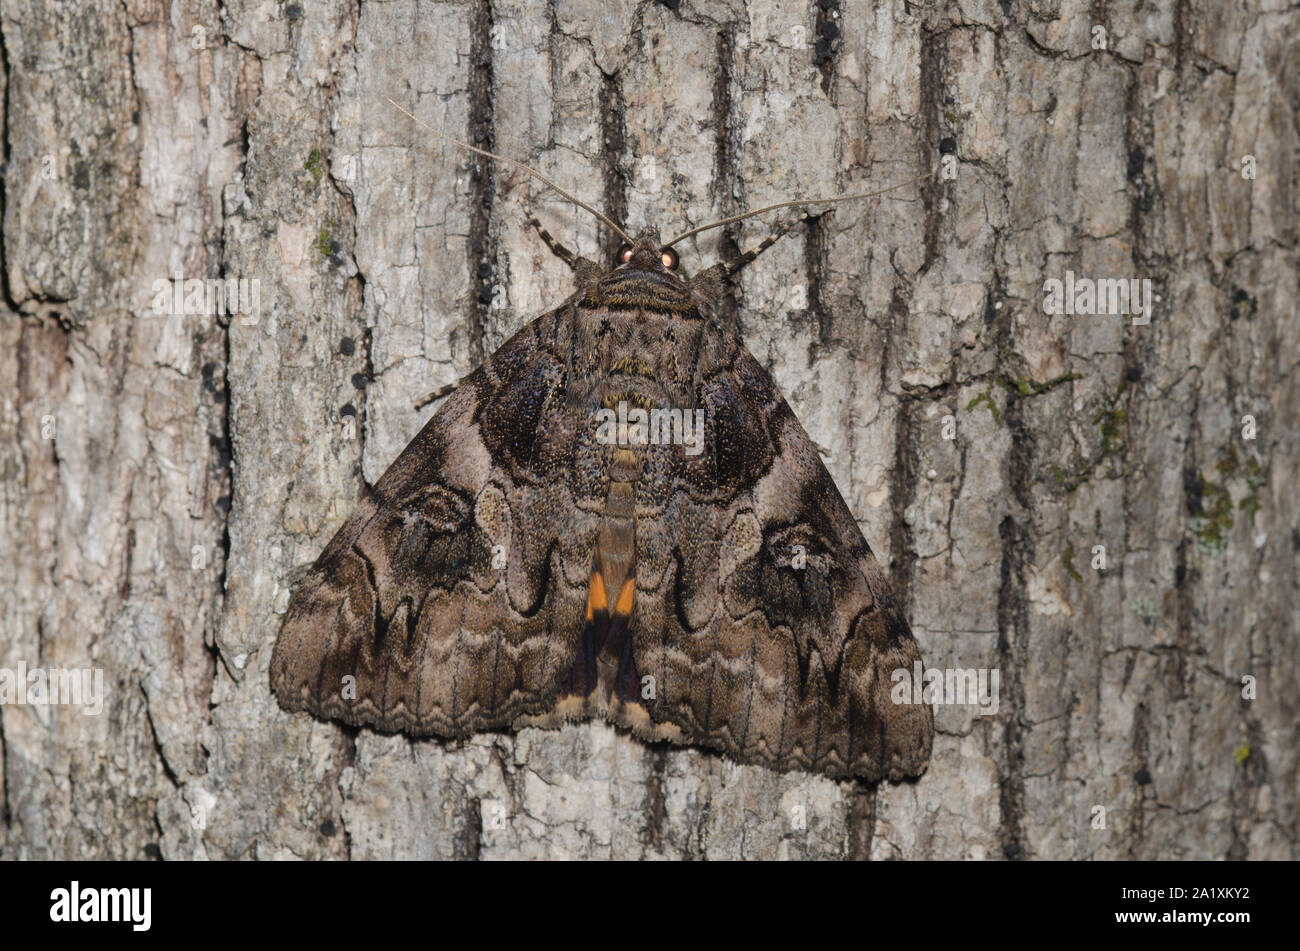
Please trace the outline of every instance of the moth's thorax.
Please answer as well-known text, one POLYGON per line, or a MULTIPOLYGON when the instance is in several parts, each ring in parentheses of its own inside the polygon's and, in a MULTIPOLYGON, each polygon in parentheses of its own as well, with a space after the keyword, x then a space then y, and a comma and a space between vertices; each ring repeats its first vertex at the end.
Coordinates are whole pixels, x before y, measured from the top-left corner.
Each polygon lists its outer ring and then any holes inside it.
POLYGON ((644 407, 693 407, 698 374, 713 362, 702 352, 706 323, 675 312, 643 307, 616 308, 605 305, 591 306, 585 299, 575 308, 575 344, 588 370, 582 377, 584 392, 577 395, 599 405, 615 406, 620 399, 644 407))

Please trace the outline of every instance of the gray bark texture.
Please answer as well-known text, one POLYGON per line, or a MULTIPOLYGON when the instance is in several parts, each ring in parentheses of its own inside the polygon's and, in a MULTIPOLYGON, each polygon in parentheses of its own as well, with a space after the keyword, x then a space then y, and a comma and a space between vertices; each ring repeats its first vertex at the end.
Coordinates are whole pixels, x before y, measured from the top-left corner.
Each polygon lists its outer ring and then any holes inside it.
MULTIPOLYGON (((1015 1, 510 0, 2 2, 4 195, 0 335, 0 668, 101 668, 104 711, 14 702, 0 706, 0 850, 5 858, 1297 858, 1300 622, 1298 616, 1300 10, 1280 0, 1015 1), (525 162, 635 229, 650 221, 668 233, 779 200, 899 187, 799 226, 738 277, 725 303, 814 440, 882 563, 888 564, 928 666, 1000 671, 998 712, 941 704, 930 769, 917 783, 871 787, 738 765, 700 750, 652 747, 598 723, 442 742, 381 735, 282 712, 267 688, 270 651, 292 587, 360 498, 433 411, 416 400, 467 373, 510 334, 572 293, 572 277, 525 224, 525 200, 560 239, 603 261, 614 248, 594 219, 518 173, 453 148, 394 109, 389 96, 433 127, 525 162), (1152 319, 1046 313, 1044 281, 1077 277, 1150 279, 1152 319), (156 314, 157 283, 177 276, 259 281, 255 315, 156 314)), ((781 214, 701 234, 680 248, 690 272, 758 242, 781 214)))

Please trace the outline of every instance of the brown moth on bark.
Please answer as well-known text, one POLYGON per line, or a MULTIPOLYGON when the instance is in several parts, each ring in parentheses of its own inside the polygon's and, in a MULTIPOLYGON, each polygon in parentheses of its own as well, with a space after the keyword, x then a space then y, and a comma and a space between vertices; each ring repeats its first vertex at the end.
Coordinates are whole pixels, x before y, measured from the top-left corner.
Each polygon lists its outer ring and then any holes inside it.
POLYGON ((917 776, 928 763, 934 729, 929 705, 891 700, 894 671, 911 673, 920 653, 881 569, 807 433, 718 307, 724 280, 778 238, 782 230, 742 257, 685 279, 671 247, 650 227, 628 242, 614 267, 606 269, 561 247, 530 215, 542 238, 576 273, 577 293, 518 332, 457 386, 328 545, 291 599, 272 657, 269 680, 282 706, 385 731, 454 737, 503 728, 558 727, 564 720, 602 717, 644 739, 705 746, 742 763, 873 780, 917 776))

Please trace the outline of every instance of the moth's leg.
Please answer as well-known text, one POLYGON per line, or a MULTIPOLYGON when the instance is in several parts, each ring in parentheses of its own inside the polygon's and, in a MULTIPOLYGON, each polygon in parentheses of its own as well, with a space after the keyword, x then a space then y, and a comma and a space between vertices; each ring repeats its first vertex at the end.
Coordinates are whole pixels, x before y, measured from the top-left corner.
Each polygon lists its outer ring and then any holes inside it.
POLYGON ((729 277, 754 260, 763 252, 769 248, 793 228, 819 215, 814 215, 808 212, 804 211, 794 219, 777 227, 775 231, 765 238, 756 247, 734 259, 721 265, 722 274, 724 278, 729 277))
POLYGON ((423 398, 416 403, 414 408, 418 410, 432 402, 449 394, 459 387, 463 383, 463 378, 447 384, 423 398))
POLYGON ((580 258, 575 253, 564 246, 547 231, 533 212, 530 206, 523 204, 523 210, 529 224, 537 231, 539 236, 551 252, 563 261, 573 270, 578 270, 580 258))

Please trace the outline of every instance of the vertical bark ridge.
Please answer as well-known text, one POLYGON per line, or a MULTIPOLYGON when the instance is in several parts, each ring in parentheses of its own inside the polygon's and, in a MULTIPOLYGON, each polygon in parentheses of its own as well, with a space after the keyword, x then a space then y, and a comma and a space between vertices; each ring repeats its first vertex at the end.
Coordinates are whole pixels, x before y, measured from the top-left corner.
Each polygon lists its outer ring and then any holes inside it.
MULTIPOLYGON (((493 298, 494 275, 497 258, 492 220, 498 174, 494 162, 472 153, 469 158, 471 171, 468 203, 470 210, 470 230, 467 245, 471 292, 468 304, 467 339, 471 366, 478 366, 485 359, 484 336, 488 310, 493 298)), ((494 21, 491 0, 475 0, 472 9, 468 136, 470 144, 487 151, 495 151, 494 121, 493 38, 494 21)))

